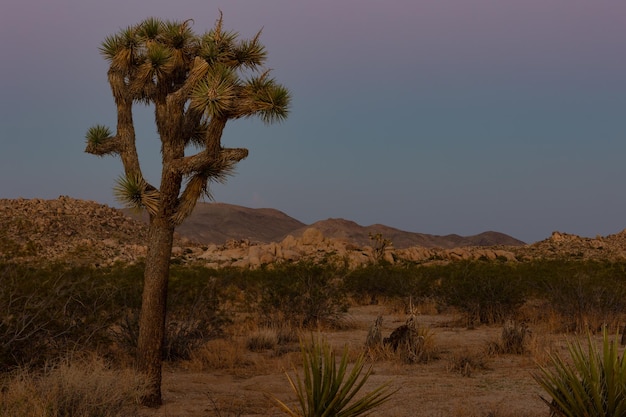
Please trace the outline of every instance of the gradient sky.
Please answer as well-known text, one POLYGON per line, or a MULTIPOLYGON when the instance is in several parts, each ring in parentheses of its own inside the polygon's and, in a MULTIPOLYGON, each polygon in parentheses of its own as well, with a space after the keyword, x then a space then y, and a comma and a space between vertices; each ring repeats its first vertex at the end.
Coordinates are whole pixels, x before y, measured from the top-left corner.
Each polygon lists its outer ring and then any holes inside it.
MULTIPOLYGON (((257 121, 236 121, 228 125, 222 142, 229 147, 249 147, 250 154, 227 184, 212 188, 216 201, 252 207, 274 207, 307 224, 330 217, 351 219, 362 225, 380 223, 412 232, 471 235, 490 230, 506 233, 529 243, 547 238, 554 230, 591 237, 616 233, 626 228, 626 1, 620 0, 264 0, 192 1, 132 0, 3 0, 0 15, 0 198, 57 198, 60 194, 119 206, 111 194, 115 179, 121 172, 121 163, 113 157, 99 158, 83 153, 85 131, 93 124, 115 125, 115 108, 106 78, 107 64, 97 50, 105 36, 150 16, 193 21, 198 33, 212 28, 221 8, 226 28, 250 37, 263 27, 262 39, 269 52, 268 66, 276 79, 291 89, 294 103, 288 121, 268 127, 257 121)), ((149 108, 139 107, 136 118, 144 174, 155 184, 160 176, 159 147, 149 108)))

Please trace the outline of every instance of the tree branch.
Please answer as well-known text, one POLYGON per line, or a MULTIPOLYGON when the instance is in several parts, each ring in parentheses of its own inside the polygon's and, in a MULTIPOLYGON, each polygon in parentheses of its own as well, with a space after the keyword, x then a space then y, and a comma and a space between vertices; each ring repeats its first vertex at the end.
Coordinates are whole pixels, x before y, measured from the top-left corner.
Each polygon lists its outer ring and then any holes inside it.
POLYGON ((209 69, 209 64, 203 59, 196 56, 187 78, 182 86, 175 92, 168 96, 168 100, 180 106, 189 98, 191 92, 197 84, 207 73, 209 69))
POLYGON ((219 150, 217 155, 209 150, 204 150, 194 155, 174 160, 171 165, 171 169, 176 173, 187 176, 189 176, 207 171, 214 167, 217 162, 222 161, 226 161, 232 163, 237 163, 248 156, 248 150, 244 148, 223 148, 219 150))
POLYGON ((116 136, 103 139, 97 143, 88 142, 86 147, 85 152, 93 155, 100 156, 119 154, 122 152, 123 146, 122 140, 117 136, 116 136))

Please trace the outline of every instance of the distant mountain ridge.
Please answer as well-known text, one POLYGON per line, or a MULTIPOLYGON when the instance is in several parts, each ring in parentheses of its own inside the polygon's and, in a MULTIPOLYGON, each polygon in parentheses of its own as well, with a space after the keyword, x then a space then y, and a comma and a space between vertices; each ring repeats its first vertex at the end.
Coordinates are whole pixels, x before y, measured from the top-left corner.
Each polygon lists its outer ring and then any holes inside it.
MULTIPOLYGON (((308 226, 275 209, 253 209, 225 204, 212 203, 199 205, 196 211, 177 232, 171 257, 181 262, 201 262, 211 267, 229 267, 254 268, 275 262, 318 261, 336 257, 356 268, 378 260, 369 237, 369 233, 380 233, 394 243, 382 253, 387 262, 412 262, 423 263, 465 260, 504 260, 512 262, 522 262, 540 259, 588 260, 626 262, 626 229, 611 235, 588 238, 555 231, 547 239, 528 245, 501 233, 489 232, 467 237, 455 235, 439 236, 407 232, 381 225, 361 226, 352 221, 343 219, 327 219, 308 226)), ((99 266, 125 262, 139 262, 146 257, 147 250, 148 228, 145 222, 129 217, 129 213, 100 203, 61 196, 54 200, 32 199, 0 199, 0 262, 27 262, 34 265, 43 262, 70 262, 74 264, 99 266)))
POLYGON ((506 234, 490 231, 471 236, 461 236, 454 234, 443 236, 409 232, 378 224, 367 226, 362 226, 351 220, 333 218, 319 221, 309 225, 299 221, 278 210, 269 208, 251 208, 223 203, 198 203, 192 214, 177 228, 177 232, 182 236, 204 244, 222 244, 227 241, 246 239, 252 242, 277 242, 289 235, 300 237, 307 228, 317 228, 327 237, 345 240, 360 246, 371 245, 370 234, 381 233, 384 238, 391 240, 393 246, 399 249, 414 246, 450 248, 468 246, 521 246, 525 243, 506 234))

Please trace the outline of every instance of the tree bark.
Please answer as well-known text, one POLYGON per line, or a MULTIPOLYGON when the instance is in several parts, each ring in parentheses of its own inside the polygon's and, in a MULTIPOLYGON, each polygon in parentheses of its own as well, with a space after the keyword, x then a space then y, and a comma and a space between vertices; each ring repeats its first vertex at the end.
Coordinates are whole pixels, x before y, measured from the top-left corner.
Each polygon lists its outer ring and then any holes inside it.
POLYGON ((162 403, 161 390, 162 356, 165 332, 165 325, 168 281, 174 229, 166 217, 161 214, 152 218, 149 227, 148 243, 140 319, 137 352, 137 364, 138 370, 149 378, 150 384, 149 393, 142 398, 142 404, 151 407, 159 407, 162 403))

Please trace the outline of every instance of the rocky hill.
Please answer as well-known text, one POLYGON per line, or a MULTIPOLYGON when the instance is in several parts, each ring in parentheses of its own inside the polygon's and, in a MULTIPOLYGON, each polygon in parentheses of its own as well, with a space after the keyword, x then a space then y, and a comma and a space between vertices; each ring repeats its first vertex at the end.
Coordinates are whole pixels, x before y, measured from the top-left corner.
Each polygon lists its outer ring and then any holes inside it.
POLYGON ((54 200, 30 199, 0 199, 0 260, 5 259, 22 258, 28 260, 70 260, 82 263, 97 264, 101 262, 107 263, 116 260, 133 260, 145 255, 144 245, 147 235, 147 229, 144 224, 130 218, 120 211, 105 205, 90 201, 77 200, 66 196, 62 196, 54 200))
POLYGON ((323 235, 328 237, 347 240, 359 246, 372 245, 371 236, 379 233, 385 238, 390 240, 395 248, 402 249, 417 246, 432 248, 452 248, 474 246, 518 246, 525 245, 524 242, 502 233, 494 232, 485 232, 477 235, 464 237, 455 234, 442 236, 427 234, 408 232, 387 226, 378 224, 367 226, 362 226, 352 221, 341 219, 329 219, 320 221, 308 226, 304 226, 289 233, 297 237, 302 235, 305 230, 312 227, 321 231, 323 235))
MULTIPOLYGON (((279 241, 294 231, 306 226, 305 224, 277 210, 268 208, 255 209, 220 203, 198 203, 193 212, 176 230, 179 234, 201 244, 223 244, 230 240, 248 240, 253 242, 266 243, 279 241)), ((133 218, 146 222, 148 216, 138 214, 123 208, 124 213, 133 218)))
MULTIPOLYGON (((586 238, 555 231, 549 238, 531 245, 525 245, 511 237, 494 232, 488 232, 467 238, 454 235, 442 237, 403 232, 381 225, 364 227, 343 219, 331 219, 307 226, 276 210, 239 208, 226 205, 200 205, 197 216, 192 216, 176 236, 173 257, 182 262, 198 262, 213 267, 234 266, 252 268, 268 263, 303 260, 336 259, 354 267, 382 259, 392 263, 405 261, 418 263, 443 262, 467 259, 497 259, 513 262, 521 262, 536 259, 571 259, 626 260, 626 231, 604 237, 586 238), (222 238, 232 237, 234 231, 247 232, 250 238, 238 238, 219 243, 197 243, 206 237, 199 228, 210 221, 227 224, 229 233, 222 232, 222 238), (393 244, 384 244, 370 238, 369 233, 380 233, 393 244), (265 243, 257 237, 273 236, 277 239, 265 243)), ((118 210, 99 203, 62 196, 54 200, 26 199, 0 200, 0 261, 23 261, 28 262, 63 261, 81 264, 106 265, 119 261, 134 262, 146 257, 147 224, 118 210)))
MULTIPOLYGON (((523 242, 505 234, 494 232, 486 232, 473 236, 448 235, 444 236, 408 232, 383 225, 362 226, 352 221, 343 219, 328 219, 307 225, 278 210, 265 208, 256 209, 221 203, 198 203, 192 214, 177 229, 179 234, 202 244, 223 244, 230 240, 246 240, 256 243, 268 243, 281 241, 288 236, 300 237, 307 229, 312 228, 320 230, 326 238, 342 239, 359 246, 372 245, 370 235, 380 234, 392 241, 395 248, 401 249, 413 246, 448 248, 471 246, 494 246, 498 245, 515 246, 525 245, 523 242)), ((124 213, 144 221, 148 220, 127 210, 124 213)))

